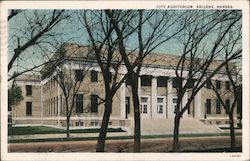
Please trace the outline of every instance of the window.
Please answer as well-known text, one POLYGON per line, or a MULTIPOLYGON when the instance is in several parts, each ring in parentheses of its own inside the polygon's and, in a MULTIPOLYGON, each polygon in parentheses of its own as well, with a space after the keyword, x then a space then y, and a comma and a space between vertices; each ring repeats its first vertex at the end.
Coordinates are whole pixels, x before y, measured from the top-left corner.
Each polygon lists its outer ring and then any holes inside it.
POLYGON ((130 97, 126 97, 126 119, 127 118, 129 117, 127 115, 130 114, 130 97))
POLYGON ((132 84, 130 80, 129 79, 128 77, 126 80, 126 86, 131 85, 132 84))
POLYGON ((177 98, 173 98, 173 103, 177 104, 178 100, 177 98))
POLYGON ((83 81, 83 70, 75 70, 75 80, 78 81, 83 81))
POLYGON ((221 89, 221 81, 218 81, 217 79, 216 84, 216 89, 221 89))
POLYGON ((216 124, 219 125, 221 124, 221 121, 216 121, 216 124))
POLYGON ((54 112, 53 110, 55 116, 56 114, 56 98, 55 96, 53 102, 54 112))
POLYGON ((147 103, 147 99, 149 98, 143 97, 141 99, 142 104, 143 103, 147 103))
POLYGON ((173 105, 174 109, 173 107, 173 112, 176 113, 177 107, 178 98, 173 98, 173 105))
POLYGON ((212 84, 211 80, 207 80, 209 81, 206 83, 206 88, 211 89, 212 85, 212 84))
POLYGON ((58 116, 58 105, 59 107, 58 103, 59 101, 58 100, 58 95, 56 98, 56 105, 57 113, 56 113, 58 116))
POLYGON ((225 105, 226 105, 226 109, 224 110, 226 110, 226 114, 228 114, 230 109, 230 100, 226 100, 225 105))
POLYGON ((91 126, 99 126, 99 125, 98 121, 91 121, 91 126))
POLYGON ((146 114, 148 113, 148 98, 146 97, 141 97, 141 113, 146 114))
POLYGON ((32 94, 32 85, 26 85, 26 96, 31 96, 32 94))
POLYGON ((145 103, 143 106, 142 113, 146 114, 147 112, 147 105, 145 103))
POLYGON ((207 99, 206 102, 206 112, 207 114, 211 114, 211 99, 207 99))
POLYGON ((76 96, 76 113, 83 113, 83 94, 76 94, 75 98, 76 96))
POLYGON ((216 114, 221 114, 221 105, 219 100, 217 98, 216 103, 216 114))
POLYGON ((31 116, 32 114, 32 102, 26 102, 26 114, 27 116, 31 116))
POLYGON ((163 114, 163 110, 164 100, 163 98, 157 98, 157 113, 159 114, 163 114))
POLYGON ((194 79, 190 79, 188 80, 187 81, 187 88, 189 88, 189 89, 194 87, 194 84, 196 80, 194 79))
POLYGON ((172 81, 173 83, 172 82, 173 88, 175 88, 182 87, 182 79, 177 77, 173 78, 172 77, 172 81))
POLYGON ((50 116, 50 99, 48 99, 48 116, 50 116))
POLYGON ((144 76, 141 76, 141 86, 151 86, 151 76, 146 75, 142 75, 144 76))
POLYGON ((112 81, 112 73, 110 72, 109 71, 108 78, 109 83, 113 82, 112 81))
POLYGON ((157 87, 166 87, 167 86, 167 82, 168 78, 167 77, 159 76, 161 77, 157 77, 157 87))
POLYGON ((229 90, 230 90, 230 82, 228 81, 226 81, 226 89, 229 90))
POLYGON ((50 101, 51 105, 51 107, 50 110, 51 110, 50 113, 52 117, 53 113, 53 98, 51 98, 51 103, 50 101))
POLYGON ((63 110, 63 97, 64 96, 60 95, 60 111, 59 115, 61 115, 63 110))
POLYGON ((93 113, 97 113, 98 111, 98 95, 91 95, 91 112, 93 113))
POLYGON ((97 82, 98 80, 98 75, 97 71, 91 71, 91 82, 97 82))
POLYGON ((56 77, 54 75, 53 80, 53 84, 55 88, 56 82, 56 77))
POLYGON ((191 114, 190 105, 188 108, 188 114, 191 114))
POLYGON ((76 121, 76 126, 83 126, 83 122, 81 121, 77 122, 76 121))

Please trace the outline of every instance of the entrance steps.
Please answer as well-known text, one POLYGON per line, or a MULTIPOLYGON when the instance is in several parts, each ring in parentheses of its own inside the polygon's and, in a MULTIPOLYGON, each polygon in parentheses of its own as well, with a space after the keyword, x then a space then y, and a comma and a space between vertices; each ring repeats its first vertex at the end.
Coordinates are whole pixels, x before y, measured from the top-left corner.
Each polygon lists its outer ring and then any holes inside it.
MULTIPOLYGON (((174 118, 153 118, 155 119, 147 118, 142 118, 141 121, 141 131, 142 135, 154 135, 169 134, 173 134, 174 126, 174 118)), ((209 125, 204 123, 197 119, 193 118, 182 118, 180 121, 180 134, 193 134, 197 133, 201 134, 206 133, 220 133, 222 132, 219 128, 214 125, 209 125)))

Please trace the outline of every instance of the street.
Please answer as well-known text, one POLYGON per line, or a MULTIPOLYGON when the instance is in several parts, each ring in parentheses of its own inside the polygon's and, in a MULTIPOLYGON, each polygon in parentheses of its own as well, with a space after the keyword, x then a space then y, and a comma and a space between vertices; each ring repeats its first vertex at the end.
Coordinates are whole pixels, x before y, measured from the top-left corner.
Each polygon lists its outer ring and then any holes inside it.
MULTIPOLYGON (((50 142, 28 143, 13 143, 9 144, 8 149, 9 152, 95 152, 96 141, 68 141, 66 142, 50 142)), ((230 148, 230 136, 214 136, 212 137, 190 137, 180 138, 181 150, 183 152, 187 152, 194 151, 207 152, 213 149, 217 149, 230 148)), ((154 139, 142 139, 141 144, 141 152, 171 152, 172 148, 172 138, 156 138, 154 139)), ((128 139, 126 140, 106 140, 106 147, 105 152, 133 152, 133 139, 128 139)), ((242 141, 241 136, 236 136, 236 145, 237 149, 241 149, 242 141)))

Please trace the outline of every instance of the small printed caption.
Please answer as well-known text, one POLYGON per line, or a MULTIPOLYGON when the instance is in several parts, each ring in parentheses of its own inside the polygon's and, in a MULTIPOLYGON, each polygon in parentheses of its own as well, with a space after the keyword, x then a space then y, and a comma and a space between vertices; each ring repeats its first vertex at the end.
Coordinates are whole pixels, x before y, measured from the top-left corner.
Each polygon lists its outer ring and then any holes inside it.
POLYGON ((160 4, 155 6, 157 7, 155 8, 160 9, 231 9, 234 7, 231 5, 168 5, 160 4))

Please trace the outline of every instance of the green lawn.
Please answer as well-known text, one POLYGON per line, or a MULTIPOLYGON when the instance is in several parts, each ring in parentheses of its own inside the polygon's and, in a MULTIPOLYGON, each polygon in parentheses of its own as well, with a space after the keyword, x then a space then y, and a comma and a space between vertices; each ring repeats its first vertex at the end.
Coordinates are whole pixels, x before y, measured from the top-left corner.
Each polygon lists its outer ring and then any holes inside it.
MULTIPOLYGON (((9 134, 12 135, 24 135, 41 134, 51 134, 66 133, 66 130, 55 128, 43 126, 28 126, 24 127, 11 127, 9 130, 9 134)), ((99 129, 78 129, 76 130, 70 130, 70 133, 99 133, 99 129)), ((113 129, 115 128, 110 128, 109 127, 108 132, 124 132, 121 128, 113 129)))

